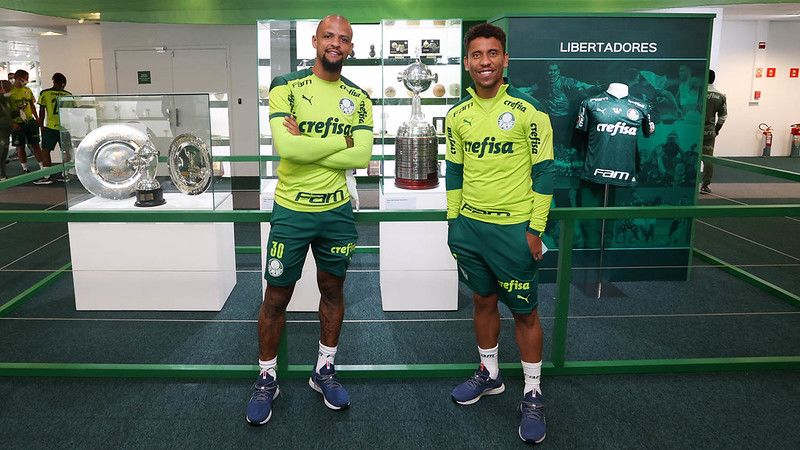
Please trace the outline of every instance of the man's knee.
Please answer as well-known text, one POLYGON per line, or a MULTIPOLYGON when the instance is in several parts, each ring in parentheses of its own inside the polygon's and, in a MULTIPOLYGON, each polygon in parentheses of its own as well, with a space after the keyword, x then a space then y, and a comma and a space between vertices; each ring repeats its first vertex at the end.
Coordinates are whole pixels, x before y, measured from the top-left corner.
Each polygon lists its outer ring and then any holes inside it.
POLYGON ((340 278, 323 271, 319 271, 317 277, 318 287, 323 301, 330 302, 341 302, 343 299, 343 290, 344 278, 340 278))
POLYGON ((264 295, 263 306, 263 310, 266 315, 275 315, 284 313, 290 301, 294 289, 294 285, 288 286, 278 286, 268 285, 264 295))
POLYGON ((492 294, 485 296, 475 293, 473 296, 473 301, 476 311, 481 312, 492 312, 498 310, 498 299, 497 294, 492 294))
POLYGON ((535 326, 538 320, 538 313, 536 308, 535 308, 528 313, 519 313, 515 312, 513 315, 515 322, 523 326, 529 327, 530 326, 535 326))

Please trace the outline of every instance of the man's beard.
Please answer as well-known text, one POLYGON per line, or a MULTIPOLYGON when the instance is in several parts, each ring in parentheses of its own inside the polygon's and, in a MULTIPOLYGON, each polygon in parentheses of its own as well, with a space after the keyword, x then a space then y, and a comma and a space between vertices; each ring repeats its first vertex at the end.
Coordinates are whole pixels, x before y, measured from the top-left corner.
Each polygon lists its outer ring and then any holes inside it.
POLYGON ((344 58, 343 58, 337 62, 333 62, 327 59, 325 55, 323 54, 320 60, 324 69, 329 72, 340 72, 343 66, 344 58))

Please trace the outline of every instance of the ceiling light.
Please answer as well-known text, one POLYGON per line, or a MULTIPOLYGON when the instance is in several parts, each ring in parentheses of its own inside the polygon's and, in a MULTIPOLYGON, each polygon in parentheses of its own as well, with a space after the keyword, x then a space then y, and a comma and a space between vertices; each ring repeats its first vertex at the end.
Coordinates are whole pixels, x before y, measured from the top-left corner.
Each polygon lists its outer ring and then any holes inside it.
POLYGON ((51 31, 46 31, 48 32, 44 32, 40 33, 40 36, 61 36, 64 34, 60 33, 51 31))

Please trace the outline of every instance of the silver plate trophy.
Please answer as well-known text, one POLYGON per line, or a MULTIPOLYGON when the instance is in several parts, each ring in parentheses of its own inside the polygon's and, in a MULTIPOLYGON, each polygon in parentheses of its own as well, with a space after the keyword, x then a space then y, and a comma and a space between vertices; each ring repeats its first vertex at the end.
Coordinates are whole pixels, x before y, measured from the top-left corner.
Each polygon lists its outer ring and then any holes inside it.
POLYGON ((146 134, 133 127, 121 124, 101 126, 93 130, 86 135, 80 143, 75 155, 75 167, 79 180, 89 192, 99 197, 117 200, 131 197, 134 193, 143 173, 142 168, 138 166, 129 166, 128 161, 136 155, 141 149, 149 144, 149 140, 146 134))
POLYGON ((399 74, 398 78, 412 94, 412 117, 401 125, 397 133, 395 149, 396 153, 395 184, 400 188, 417 190, 434 188, 438 186, 438 162, 437 158, 438 150, 436 132, 433 126, 426 121, 421 109, 420 93, 428 89, 432 83, 438 81, 438 75, 434 74, 418 59, 399 74))
POLYGON ((203 140, 191 134, 182 134, 175 138, 170 145, 168 156, 170 177, 174 185, 182 192, 189 195, 198 195, 207 190, 211 183, 213 172, 209 150, 203 140))
POLYGON ((155 179, 158 165, 158 160, 159 152, 149 140, 132 157, 127 160, 129 167, 135 168, 142 172, 142 176, 136 187, 136 201, 134 205, 138 207, 150 207, 162 205, 166 202, 163 196, 163 191, 159 182, 155 179))

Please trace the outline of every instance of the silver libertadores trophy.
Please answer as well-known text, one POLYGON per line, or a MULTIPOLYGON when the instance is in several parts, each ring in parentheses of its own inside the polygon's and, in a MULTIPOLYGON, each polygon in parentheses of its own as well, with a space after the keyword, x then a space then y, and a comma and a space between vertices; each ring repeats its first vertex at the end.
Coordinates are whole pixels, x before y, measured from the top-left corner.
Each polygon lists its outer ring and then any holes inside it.
POLYGON ((421 100, 419 94, 429 88, 432 82, 438 82, 438 76, 432 73, 428 67, 418 59, 398 75, 398 79, 412 94, 412 114, 410 119, 402 124, 397 132, 395 150, 396 156, 395 183, 399 188, 420 190, 438 187, 438 148, 435 128, 427 122, 421 108, 421 100))
POLYGON ((136 199, 135 206, 142 207, 149 207, 162 205, 166 202, 163 196, 163 191, 159 182, 155 179, 158 166, 158 160, 159 152, 149 141, 139 149, 133 156, 127 160, 127 164, 131 167, 136 169, 142 173, 142 177, 136 186, 136 199))

